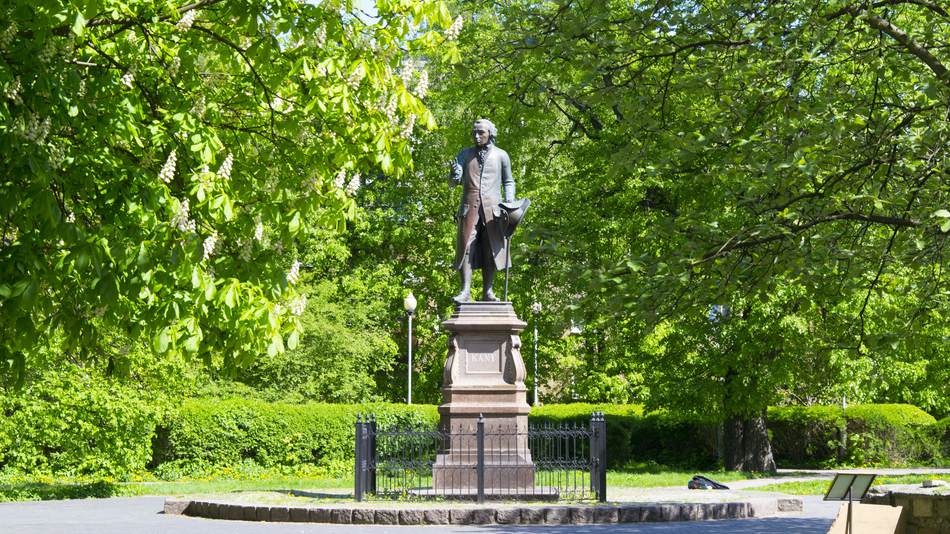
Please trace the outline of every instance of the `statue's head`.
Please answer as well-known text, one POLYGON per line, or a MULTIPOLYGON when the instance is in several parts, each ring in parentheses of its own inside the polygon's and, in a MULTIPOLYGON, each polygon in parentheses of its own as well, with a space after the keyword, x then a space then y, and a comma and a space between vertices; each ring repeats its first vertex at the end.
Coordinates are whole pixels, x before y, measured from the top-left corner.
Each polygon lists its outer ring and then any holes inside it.
POLYGON ((479 119, 474 122, 472 132, 474 141, 477 146, 484 146, 490 143, 494 143, 497 135, 497 129, 493 123, 486 119, 479 119))

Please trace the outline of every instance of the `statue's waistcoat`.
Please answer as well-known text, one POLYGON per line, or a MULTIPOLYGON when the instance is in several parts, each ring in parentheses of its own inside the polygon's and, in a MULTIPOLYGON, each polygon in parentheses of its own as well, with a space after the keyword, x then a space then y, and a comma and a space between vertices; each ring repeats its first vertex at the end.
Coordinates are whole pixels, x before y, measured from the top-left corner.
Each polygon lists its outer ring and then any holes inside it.
MULTIPOLYGON (((461 181, 463 188, 461 202, 458 213, 459 230, 455 266, 459 268, 480 218, 485 227, 497 268, 502 269, 506 262, 503 236, 497 222, 500 212, 500 205, 503 187, 507 198, 514 199, 514 185, 506 152, 492 145, 485 156, 484 165, 480 165, 477 157, 478 149, 473 147, 461 150, 456 158, 463 171, 461 181)), ((473 251, 475 259, 475 266, 479 267, 484 260, 477 251, 473 251)))

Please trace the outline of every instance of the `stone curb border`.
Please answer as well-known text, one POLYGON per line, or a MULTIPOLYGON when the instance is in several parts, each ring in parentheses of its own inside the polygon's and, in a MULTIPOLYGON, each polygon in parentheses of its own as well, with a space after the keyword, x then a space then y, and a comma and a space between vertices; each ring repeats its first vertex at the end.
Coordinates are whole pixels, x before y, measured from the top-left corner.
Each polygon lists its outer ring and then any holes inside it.
POLYGON ((770 515, 776 512, 802 511, 802 499, 782 498, 756 502, 591 505, 482 508, 384 508, 296 507, 225 503, 205 501, 166 499, 164 513, 218 519, 251 521, 395 525, 432 525, 541 524, 548 525, 571 524, 655 522, 725 519, 737 519, 770 515))

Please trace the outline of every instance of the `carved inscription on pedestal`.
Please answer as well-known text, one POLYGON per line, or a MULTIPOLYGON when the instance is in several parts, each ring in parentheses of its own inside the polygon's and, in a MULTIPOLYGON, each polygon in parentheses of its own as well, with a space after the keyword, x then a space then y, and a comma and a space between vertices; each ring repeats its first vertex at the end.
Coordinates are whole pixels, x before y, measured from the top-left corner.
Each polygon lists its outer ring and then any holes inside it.
POLYGON ((503 353, 504 344, 496 340, 486 340, 484 341, 475 341, 469 342, 466 352, 466 372, 474 374, 481 373, 499 373, 503 370, 501 357, 503 353))

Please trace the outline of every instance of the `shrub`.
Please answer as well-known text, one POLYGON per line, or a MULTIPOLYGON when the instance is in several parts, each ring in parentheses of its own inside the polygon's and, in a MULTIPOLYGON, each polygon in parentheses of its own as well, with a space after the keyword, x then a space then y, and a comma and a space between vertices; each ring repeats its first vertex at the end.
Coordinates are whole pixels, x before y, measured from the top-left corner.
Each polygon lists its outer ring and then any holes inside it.
POLYGON ((325 474, 336 476, 348 473, 352 467, 354 424, 358 413, 375 413, 380 427, 399 426, 434 427, 439 419, 434 406, 415 405, 411 406, 386 404, 358 405, 269 403, 258 400, 232 399, 228 400, 187 400, 160 428, 155 441, 153 465, 162 464, 158 474, 173 477, 198 474, 217 468, 235 466, 249 462, 266 467, 310 465, 320 468, 325 474))
MULTIPOLYGON (((155 443, 153 464, 161 478, 173 478, 228 472, 252 473, 260 467, 299 470, 333 476, 347 475, 352 470, 354 423, 358 413, 376 413, 381 428, 399 427, 435 428, 439 419, 435 405, 372 404, 356 405, 270 403, 256 399, 190 400, 186 402, 161 425, 155 443)), ((944 421, 939 435, 931 417, 910 405, 873 405, 852 407, 843 415, 840 408, 824 406, 770 408, 769 427, 776 461, 783 467, 882 464, 899 465, 934 461, 940 454, 940 438, 946 454, 950 441, 950 418, 944 421), (847 447, 839 452, 842 432, 847 432, 847 447)), ((532 424, 589 424, 590 413, 598 411, 606 413, 609 467, 615 469, 633 465, 651 464, 698 469, 714 466, 717 458, 715 425, 663 411, 645 413, 639 405, 568 404, 543 406, 533 410, 530 417, 532 424)))
POLYGON ((701 421, 661 411, 645 413, 641 405, 595 405, 578 403, 572 404, 543 406, 533 410, 531 416, 532 422, 549 422, 555 424, 586 424, 594 411, 604 412, 607 426, 608 467, 619 468, 632 463, 652 462, 672 466, 710 466, 716 462, 715 428, 701 421))
POLYGON ((144 470, 151 456, 151 442, 159 416, 159 408, 134 389, 77 367, 68 367, 59 372, 47 374, 17 394, 0 396, 0 408, 4 416, 0 422, 0 465, 6 470, 36 474, 85 475, 120 477, 144 470))
POLYGON ((787 467, 821 466, 826 467, 842 464, 861 466, 872 465, 906 465, 936 462, 941 457, 940 447, 932 429, 935 420, 920 409, 909 405, 878 404, 874 405, 855 405, 844 411, 834 406, 786 407, 770 407, 768 414, 773 450, 777 463, 787 467))
POLYGON ((939 445, 941 459, 945 462, 950 461, 950 417, 946 417, 937 422, 931 427, 931 431, 933 438, 939 445))

